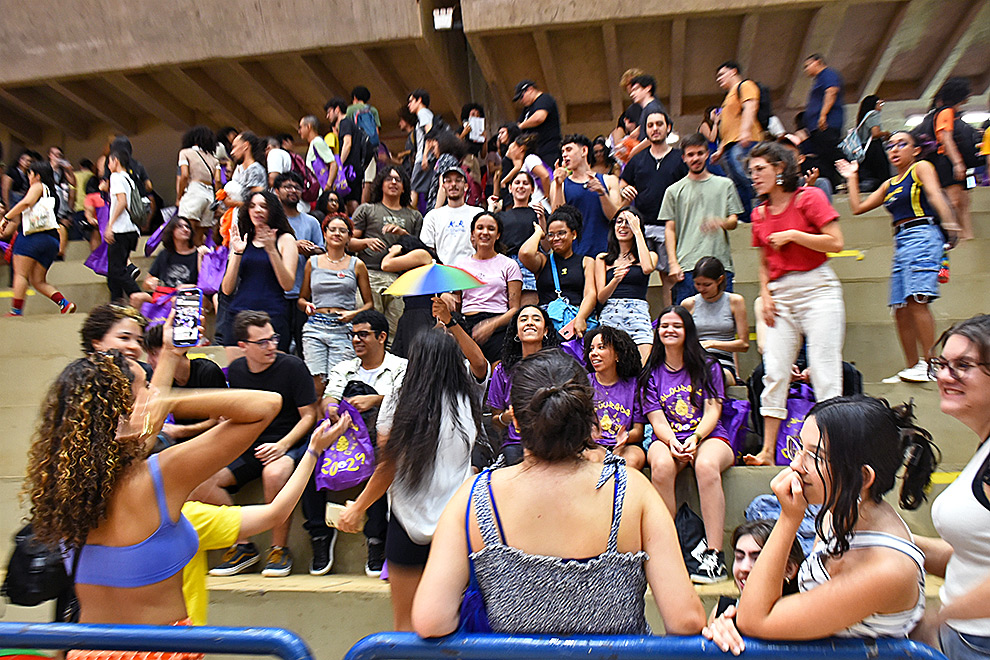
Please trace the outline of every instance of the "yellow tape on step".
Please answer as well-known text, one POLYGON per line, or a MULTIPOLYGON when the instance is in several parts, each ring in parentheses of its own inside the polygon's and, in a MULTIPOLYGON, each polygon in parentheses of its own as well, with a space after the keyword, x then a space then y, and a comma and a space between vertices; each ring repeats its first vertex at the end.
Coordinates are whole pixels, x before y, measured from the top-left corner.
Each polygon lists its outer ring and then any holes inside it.
MULTIPOLYGON (((0 298, 13 298, 13 292, 9 290, 4 291, 0 291, 0 298)), ((36 295, 34 290, 28 289, 26 293, 27 296, 32 296, 36 295)))
POLYGON ((843 250, 839 252, 827 253, 828 258, 849 257, 854 257, 858 261, 862 260, 866 257, 862 252, 858 250, 853 249, 851 250, 843 250))

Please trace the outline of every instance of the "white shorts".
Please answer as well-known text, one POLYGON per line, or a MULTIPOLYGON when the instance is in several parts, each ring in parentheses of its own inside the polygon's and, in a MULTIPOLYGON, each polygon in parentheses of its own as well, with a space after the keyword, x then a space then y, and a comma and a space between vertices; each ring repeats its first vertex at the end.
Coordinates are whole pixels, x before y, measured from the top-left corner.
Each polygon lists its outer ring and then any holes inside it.
POLYGON ((203 227, 212 227, 217 223, 210 206, 213 202, 215 197, 212 187, 196 181, 191 181, 179 202, 176 216, 198 222, 203 227))

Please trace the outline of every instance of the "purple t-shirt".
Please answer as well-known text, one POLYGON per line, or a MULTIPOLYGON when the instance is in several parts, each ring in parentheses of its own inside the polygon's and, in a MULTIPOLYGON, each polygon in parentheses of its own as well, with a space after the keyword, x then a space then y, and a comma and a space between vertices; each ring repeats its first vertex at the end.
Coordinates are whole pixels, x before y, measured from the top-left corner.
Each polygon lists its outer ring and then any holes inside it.
MULTIPOLYGON (((488 404, 494 409, 507 410, 511 404, 510 400, 511 382, 511 375, 504 370, 502 362, 499 362, 493 370, 490 382, 488 396, 488 404)), ((507 437, 506 444, 519 444, 521 439, 516 429, 514 424, 510 424, 507 430, 507 437)))
MULTIPOLYGON (((661 365, 651 373, 643 394, 643 415, 658 410, 662 411, 679 441, 683 440, 694 432, 702 418, 704 410, 703 406, 695 407, 691 401, 691 386, 690 377, 685 367, 677 371, 669 371, 665 365, 661 365)), ((713 398, 723 399, 724 395, 724 379, 721 366, 714 360, 711 365, 711 391, 702 393, 702 401, 713 398)), ((728 435, 720 419, 709 437, 727 439, 728 435)))
POLYGON ((627 431, 631 430, 632 425, 638 423, 646 423, 638 393, 637 384, 635 378, 619 379, 614 385, 606 386, 599 383, 596 374, 593 372, 588 375, 589 381, 595 391, 595 409, 599 420, 600 430, 600 444, 604 446, 614 446, 616 442, 616 437, 620 427, 625 427, 627 431))

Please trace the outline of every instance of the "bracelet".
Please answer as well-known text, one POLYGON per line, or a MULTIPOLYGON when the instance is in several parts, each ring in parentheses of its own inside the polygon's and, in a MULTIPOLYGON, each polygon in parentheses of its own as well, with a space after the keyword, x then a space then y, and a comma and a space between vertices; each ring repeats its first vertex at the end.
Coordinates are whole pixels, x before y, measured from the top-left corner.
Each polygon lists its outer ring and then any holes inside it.
POLYGON ((232 254, 235 255, 240 256, 244 254, 244 251, 239 252, 235 251, 233 251, 232 254))
POLYGON ((450 322, 444 324, 447 329, 451 328, 457 325, 458 325, 458 323, 457 319, 452 316, 450 322))
POLYGON ((311 448, 307 448, 306 454, 312 455, 318 462, 319 459, 319 454, 316 452, 311 448))

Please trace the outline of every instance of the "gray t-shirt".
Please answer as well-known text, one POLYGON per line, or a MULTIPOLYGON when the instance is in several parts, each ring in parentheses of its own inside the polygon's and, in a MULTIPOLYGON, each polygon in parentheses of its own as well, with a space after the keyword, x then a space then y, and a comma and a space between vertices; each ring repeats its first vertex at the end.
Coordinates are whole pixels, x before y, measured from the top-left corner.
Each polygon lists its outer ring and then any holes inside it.
POLYGON ((400 235, 383 231, 384 225, 388 224, 395 225, 404 229, 411 235, 418 237, 423 225, 423 217, 418 210, 406 207, 395 210, 390 209, 380 202, 362 204, 356 209, 353 217, 354 229, 363 232, 362 238, 378 238, 384 241, 387 249, 378 253, 366 248, 358 255, 370 270, 381 270, 381 263, 389 248, 398 242, 400 235))
POLYGON ((673 221, 676 235, 676 254, 678 263, 684 271, 691 271, 700 259, 706 256, 716 256, 728 271, 733 271, 729 240, 725 229, 705 234, 702 230, 703 222, 710 218, 725 218, 732 214, 741 215, 744 210, 731 179, 712 175, 701 182, 685 177, 670 186, 666 191, 659 214, 659 220, 663 222, 673 221))
POLYGON ((882 127, 880 113, 881 112, 871 111, 863 120, 858 130, 858 137, 865 146, 873 127, 882 127))

